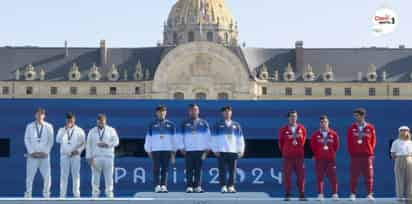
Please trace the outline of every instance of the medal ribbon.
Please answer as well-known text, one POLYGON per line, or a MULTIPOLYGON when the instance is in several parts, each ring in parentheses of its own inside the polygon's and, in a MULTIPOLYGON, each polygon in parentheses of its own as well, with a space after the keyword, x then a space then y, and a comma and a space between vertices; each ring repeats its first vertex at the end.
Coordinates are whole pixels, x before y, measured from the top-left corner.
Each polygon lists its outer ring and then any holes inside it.
POLYGON ((102 141, 103 141, 103 139, 105 132, 105 128, 103 128, 103 132, 102 130, 101 132, 99 127, 98 130, 97 129, 99 136, 99 140, 102 141))
POLYGON ((67 136, 68 136, 68 142, 70 143, 71 140, 74 133, 74 128, 75 127, 71 128, 72 130, 70 133, 70 129, 66 128, 65 128, 67 136))
POLYGON ((293 139, 296 140, 297 138, 297 127, 294 128, 290 127, 292 134, 293 139))
POLYGON ((323 142, 324 146, 327 146, 328 142, 328 132, 326 131, 321 131, 321 132, 323 138, 323 142))
POLYGON ((358 129, 358 140, 362 140, 364 135, 363 136, 363 131, 365 127, 365 124, 363 124, 359 126, 358 129))
POLYGON ((40 130, 36 121, 35 125, 36 129, 37 137, 40 143, 40 140, 42 136, 43 128, 44 127, 42 124, 40 130))

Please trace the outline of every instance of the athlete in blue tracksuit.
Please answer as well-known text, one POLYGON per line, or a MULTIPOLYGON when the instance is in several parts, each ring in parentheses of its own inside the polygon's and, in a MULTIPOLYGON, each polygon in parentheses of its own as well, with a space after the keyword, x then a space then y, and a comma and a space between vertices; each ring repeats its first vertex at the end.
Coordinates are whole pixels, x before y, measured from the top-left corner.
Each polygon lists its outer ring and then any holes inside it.
POLYGON ((214 132, 212 138, 211 146, 212 150, 218 159, 219 167, 219 174, 220 184, 222 188, 221 191, 223 193, 236 193, 235 185, 235 181, 237 161, 239 158, 243 157, 245 149, 245 143, 244 138, 240 124, 237 122, 232 120, 232 108, 228 106, 221 109, 222 113, 223 119, 216 124, 214 128, 214 132), (229 175, 229 179, 227 182, 226 175, 228 169, 229 175))
POLYGON ((205 160, 210 149, 210 143, 211 135, 209 125, 207 121, 200 118, 199 116, 200 110, 198 105, 194 104, 190 104, 188 112, 189 114, 189 119, 188 119, 182 123, 178 141, 179 150, 185 155, 187 188, 186 191, 188 193, 200 193, 204 192, 201 186, 202 168, 203 164, 203 160, 205 160))
POLYGON ((168 193, 167 184, 167 177, 171 161, 174 160, 175 154, 177 148, 176 143, 176 128, 174 123, 166 119, 167 111, 166 106, 161 105, 156 108, 156 119, 148 127, 146 135, 144 148, 145 150, 153 161, 153 178, 155 186, 155 193, 168 193))

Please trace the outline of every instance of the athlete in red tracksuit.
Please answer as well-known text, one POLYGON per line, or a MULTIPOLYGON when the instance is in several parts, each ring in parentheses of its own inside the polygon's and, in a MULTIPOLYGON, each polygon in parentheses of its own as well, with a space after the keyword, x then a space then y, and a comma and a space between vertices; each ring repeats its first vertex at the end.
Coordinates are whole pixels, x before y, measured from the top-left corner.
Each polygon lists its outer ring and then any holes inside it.
POLYGON ((338 187, 336 171, 336 153, 339 147, 339 138, 337 133, 333 129, 329 128, 329 121, 327 116, 320 116, 320 129, 316 131, 311 135, 310 142, 311 149, 314 154, 316 171, 317 181, 317 187, 319 195, 319 201, 324 199, 324 180, 325 174, 329 179, 331 186, 333 195, 332 196, 334 200, 338 200, 338 187))
POLYGON ((304 161, 304 148, 306 137, 306 131, 305 127, 301 124, 297 124, 297 119, 298 115, 296 111, 292 111, 288 113, 289 124, 283 127, 279 131, 279 147, 282 154, 283 160, 283 177, 285 192, 285 201, 290 201, 291 189, 291 177, 294 172, 297 176, 297 182, 300 195, 300 200, 306 201, 304 193, 305 176, 304 161))
POLYGON ((351 158, 351 165, 350 169, 351 175, 350 186, 351 184, 351 200, 356 200, 356 191, 358 180, 361 175, 364 176, 368 194, 368 200, 374 200, 373 195, 373 164, 374 154, 376 143, 376 138, 375 129, 373 125, 369 123, 365 122, 365 117, 366 111, 363 109, 358 109, 353 112, 356 122, 352 124, 348 130, 347 137, 348 152, 349 151, 351 158))

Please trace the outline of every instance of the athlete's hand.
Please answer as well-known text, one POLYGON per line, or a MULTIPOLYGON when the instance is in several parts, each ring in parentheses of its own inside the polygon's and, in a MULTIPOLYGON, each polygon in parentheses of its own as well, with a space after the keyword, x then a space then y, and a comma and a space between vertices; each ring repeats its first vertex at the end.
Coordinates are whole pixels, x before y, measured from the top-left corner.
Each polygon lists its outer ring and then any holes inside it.
POLYGON ((207 157, 209 153, 210 152, 207 151, 203 152, 201 159, 204 160, 206 160, 207 157))
POLYGON ((40 158, 39 153, 40 152, 34 152, 35 153, 31 153, 29 156, 32 158, 40 158))
POLYGON ((77 150, 74 150, 71 154, 71 156, 76 156, 80 154, 81 153, 77 150))
POLYGON ((87 161, 89 165, 93 167, 95 164, 95 160, 92 158, 87 159, 85 160, 87 161))
POLYGON ((49 155, 47 153, 43 152, 38 152, 38 158, 45 158, 49 155))
POLYGON ((109 148, 109 145, 103 142, 101 142, 97 144, 99 146, 97 147, 104 148, 109 148))
POLYGON ((149 158, 152 159, 152 153, 151 152, 147 152, 149 158))

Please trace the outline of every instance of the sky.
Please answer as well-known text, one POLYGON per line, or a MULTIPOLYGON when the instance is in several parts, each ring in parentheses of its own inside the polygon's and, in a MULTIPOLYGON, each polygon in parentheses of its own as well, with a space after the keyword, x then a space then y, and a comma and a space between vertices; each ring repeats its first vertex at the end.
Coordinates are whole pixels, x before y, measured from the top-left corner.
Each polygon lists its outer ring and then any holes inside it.
MULTIPOLYGON (((296 40, 304 40, 304 48, 353 48, 374 46, 379 47, 397 47, 401 44, 412 48, 412 0, 267 0, 225 0, 228 6, 238 23, 241 43, 245 42, 248 47, 283 48, 292 48, 296 40), (372 19, 377 9, 386 4, 397 13, 399 24, 394 32, 384 36, 376 37, 372 32, 372 19)), ((71 47, 98 47, 100 39, 105 39, 109 47, 147 47, 154 46, 162 40, 162 27, 175 0, 68 0, 64 1, 52 0, 13 0, 2 2, 0 8, 0 46, 25 46, 62 47, 66 39, 71 47)))

